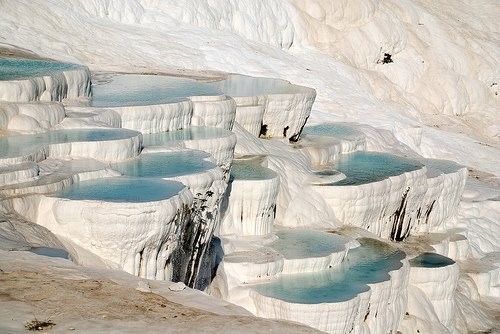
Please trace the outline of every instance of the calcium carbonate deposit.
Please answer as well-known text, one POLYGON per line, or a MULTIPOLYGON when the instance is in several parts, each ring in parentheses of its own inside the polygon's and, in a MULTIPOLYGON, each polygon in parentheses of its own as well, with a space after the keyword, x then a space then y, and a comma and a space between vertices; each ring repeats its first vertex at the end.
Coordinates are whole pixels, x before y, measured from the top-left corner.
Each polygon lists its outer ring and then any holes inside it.
POLYGON ((127 333, 163 332, 252 333, 494 333, 500 330, 500 102, 500 44, 499 5, 496 0, 467 1, 393 0, 339 1, 247 0, 73 0, 0 1, 0 282, 0 332, 22 333, 28 330, 127 333))

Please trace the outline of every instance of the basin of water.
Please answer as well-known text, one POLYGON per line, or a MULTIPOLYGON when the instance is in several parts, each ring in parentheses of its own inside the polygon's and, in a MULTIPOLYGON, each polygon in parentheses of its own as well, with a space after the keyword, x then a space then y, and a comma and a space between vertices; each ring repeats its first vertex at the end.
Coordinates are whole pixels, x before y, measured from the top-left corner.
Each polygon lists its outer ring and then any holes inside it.
POLYGON ((224 94, 212 83, 204 82, 189 78, 181 77, 157 75, 121 74, 108 75, 106 82, 92 85, 93 96, 90 104, 95 107, 110 107, 129 106, 150 105, 170 103, 182 101, 191 96, 204 96, 219 95, 224 94))
POLYGON ((213 163, 204 159, 208 158, 209 154, 201 151, 187 150, 185 151, 180 151, 143 154, 134 159, 119 163, 111 164, 112 168, 119 171, 123 174, 128 176, 143 177, 171 177, 199 173, 217 167, 213 163))
POLYGON ((110 202, 121 202, 138 203, 164 200, 177 195, 185 186, 179 182, 156 179, 125 177, 111 177, 79 182, 54 195, 56 197, 74 200, 90 200, 110 202))
POLYGON ((243 96, 253 96, 275 94, 292 94, 310 91, 310 89, 292 84, 284 80, 265 78, 258 78, 240 75, 229 75, 225 80, 211 81, 202 81, 191 78, 161 75, 121 74, 107 74, 102 81, 92 85, 93 96, 90 104, 95 107, 108 107, 152 105, 178 102, 193 96, 203 96, 226 95, 238 97, 243 96))
POLYGON ((38 148, 46 145, 63 143, 68 142, 86 142, 105 141, 125 139, 141 135, 136 131, 125 129, 72 129, 70 130, 60 130, 37 134, 21 135, 17 135, 5 137, 0 137, 0 157, 13 157, 33 153, 38 148))
POLYGON ((270 169, 262 166, 257 162, 251 160, 245 161, 246 160, 239 161, 234 159, 231 167, 230 176, 231 180, 237 179, 238 180, 265 180, 272 179, 277 177, 276 173, 270 169))
POLYGON ((49 257, 57 258, 70 259, 70 255, 66 250, 62 249, 46 247, 32 247, 29 251, 36 254, 49 257))
POLYGON ((208 139, 219 138, 224 137, 230 134, 231 132, 227 130, 221 128, 205 127, 188 127, 190 128, 174 131, 165 132, 150 134, 143 134, 143 144, 145 147, 150 146, 163 146, 175 141, 199 140, 208 139))
POLYGON ((278 279, 270 283, 256 285, 252 288, 257 292, 265 296, 293 303, 306 304, 331 303, 340 302, 352 299, 358 294, 369 289, 368 284, 390 280, 389 272, 403 267, 401 261, 405 256, 404 252, 397 250, 382 242, 371 239, 363 238, 358 240, 362 246, 350 250, 344 262, 338 266, 333 268, 311 273, 283 275, 278 279))
POLYGON ((456 263, 451 259, 436 253, 426 252, 414 258, 409 261, 411 266, 414 267, 435 268, 444 267, 456 263))
POLYGON ((401 157, 384 153, 372 152, 355 152, 342 155, 335 166, 336 169, 346 175, 346 179, 330 184, 335 186, 358 185, 380 181, 389 177, 420 169, 424 166, 417 161, 401 157))
POLYGON ((268 246, 271 247, 283 255, 285 259, 300 259, 314 257, 324 257, 336 252, 344 251, 347 240, 346 238, 335 234, 320 231, 301 229, 295 229, 291 230, 283 230, 275 233, 279 238, 268 246))
POLYGON ((341 123, 325 123, 323 124, 313 125, 304 127, 302 134, 307 135, 322 136, 329 137, 333 137, 343 139, 351 139, 354 137, 359 137, 364 135, 362 133, 351 126, 347 124, 341 123))
POLYGON ((78 68, 79 65, 54 61, 44 60, 18 59, 14 58, 0 58, 0 80, 17 80, 26 79, 32 77, 39 77, 67 70, 78 68))
POLYGON ((454 173, 463 168, 465 168, 464 166, 449 160, 433 159, 420 159, 419 161, 427 167, 428 171, 428 176, 431 177, 436 176, 442 174, 447 174, 454 173))

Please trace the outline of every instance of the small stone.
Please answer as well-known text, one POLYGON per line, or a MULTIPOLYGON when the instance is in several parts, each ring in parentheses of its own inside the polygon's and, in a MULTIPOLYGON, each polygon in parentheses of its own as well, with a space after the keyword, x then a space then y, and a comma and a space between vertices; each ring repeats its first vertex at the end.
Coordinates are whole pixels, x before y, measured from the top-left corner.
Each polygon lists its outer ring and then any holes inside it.
POLYGON ((169 290, 172 291, 181 291, 185 289, 186 287, 186 285, 182 282, 178 282, 169 286, 169 290))
POLYGON ((148 282, 143 281, 139 281, 138 285, 139 286, 135 289, 142 292, 151 292, 150 286, 149 286, 148 282))

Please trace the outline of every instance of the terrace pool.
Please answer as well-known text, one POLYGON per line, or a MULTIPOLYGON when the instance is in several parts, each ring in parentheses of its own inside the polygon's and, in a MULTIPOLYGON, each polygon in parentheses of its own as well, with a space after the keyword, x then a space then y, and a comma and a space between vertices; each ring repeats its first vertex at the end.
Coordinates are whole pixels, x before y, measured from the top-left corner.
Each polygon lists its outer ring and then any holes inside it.
POLYGON ((117 202, 140 203, 164 200, 172 197, 178 194, 185 187, 182 183, 157 179, 138 178, 128 177, 111 177, 79 182, 53 196, 55 197, 76 200, 89 200, 109 202, 117 202))
POLYGON ((265 180, 272 179, 277 177, 277 173, 266 167, 260 166, 259 161, 245 160, 234 160, 231 166, 230 177, 233 180, 265 180))
POLYGON ((465 166, 459 164, 449 160, 433 159, 420 159, 420 162, 425 165, 428 169, 428 175, 432 177, 441 174, 441 173, 446 174, 454 173, 463 168, 465 168, 465 166))
POLYGON ((204 82, 189 78, 181 77, 158 75, 122 74, 113 74, 108 76, 106 82, 92 85, 93 97, 92 95, 91 106, 98 107, 110 107, 133 106, 161 104, 179 102, 191 96, 204 96, 219 95, 224 94, 212 83, 204 82))
POLYGON ((204 159, 208 158, 209 154, 201 151, 188 150, 184 151, 180 151, 156 153, 151 153, 143 154, 136 158, 128 161, 110 165, 112 168, 119 171, 124 175, 138 177, 172 177, 203 172, 216 167, 213 163, 204 159))
POLYGON ((326 123, 322 124, 314 125, 304 127, 302 134, 307 135, 323 136, 328 137, 333 137, 341 139, 351 139, 354 137, 359 137, 364 135, 361 132, 355 129, 351 126, 347 124, 339 123, 326 123))
POLYGON ((16 58, 0 58, 0 80, 14 80, 27 79, 31 77, 39 77, 55 73, 80 67, 79 65, 54 61, 44 60, 18 59, 16 58))
POLYGON ((275 232, 279 239, 268 245, 283 255, 285 259, 301 259, 313 257, 324 257, 336 252, 344 251, 345 249, 346 238, 340 236, 335 234, 320 231, 301 229, 295 229, 291 230, 286 230, 275 232))
POLYGON ((425 252, 410 260, 409 262, 412 267, 436 268, 443 267, 450 265, 456 262, 449 258, 436 253, 425 252))
POLYGON ((350 250, 346 258, 342 264, 333 268, 311 273, 283 275, 277 280, 270 283, 256 285, 252 288, 262 295, 292 303, 305 304, 332 303, 350 300, 360 293, 369 290, 368 284, 390 280, 389 272, 403 267, 401 261, 406 255, 401 251, 397 250, 382 242, 366 238, 358 239, 361 246, 350 250))
POLYGON ((330 185, 340 186, 353 185, 358 185, 380 181, 389 177, 417 170, 423 168, 422 164, 416 161, 401 157, 384 153, 372 152, 355 152, 347 154, 341 155, 334 168, 346 175, 346 178, 330 185))

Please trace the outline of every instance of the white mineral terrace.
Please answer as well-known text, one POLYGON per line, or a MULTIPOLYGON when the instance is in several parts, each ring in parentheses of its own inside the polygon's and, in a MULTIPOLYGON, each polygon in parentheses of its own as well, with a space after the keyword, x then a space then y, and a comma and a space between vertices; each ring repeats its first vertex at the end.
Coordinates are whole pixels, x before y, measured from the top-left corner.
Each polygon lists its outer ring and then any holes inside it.
POLYGON ((264 235, 272 233, 276 206, 276 200, 279 188, 279 179, 278 174, 267 168, 261 166, 263 157, 248 157, 244 159, 233 160, 227 194, 227 208, 220 229, 220 235, 252 236, 257 235, 264 235))
POLYGON ((90 72, 87 67, 51 61, 39 60, 9 59, 1 58, 0 63, 2 70, 0 81, 0 101, 18 102, 39 101, 60 101, 66 98, 74 99, 81 97, 88 97, 91 91, 90 82, 90 72))
POLYGON ((499 297, 500 274, 494 236, 484 236, 478 244, 470 243, 462 223, 471 208, 483 212, 485 221, 497 212, 498 194, 492 193, 482 207, 475 204, 474 182, 466 184, 467 168, 449 161, 368 151, 374 140, 370 130, 355 123, 328 123, 305 126, 317 93, 314 89, 292 84, 284 80, 221 73, 215 78, 97 72, 92 77, 86 66, 46 61, 0 59, 0 206, 2 213, 15 215, 49 229, 52 241, 36 251, 53 254, 54 244, 79 265, 118 269, 145 279, 178 281, 243 307, 256 316, 295 321, 329 333, 384 333, 422 326, 423 330, 456 333, 465 329, 461 305, 478 310, 480 297, 499 297), (469 201, 461 200, 464 192, 469 201))

